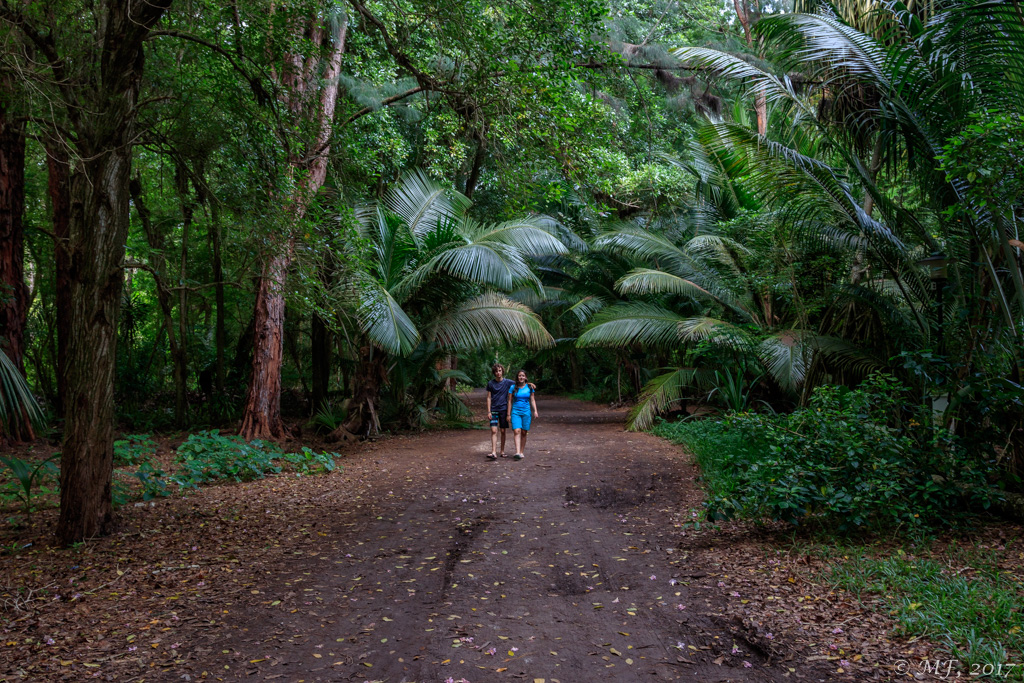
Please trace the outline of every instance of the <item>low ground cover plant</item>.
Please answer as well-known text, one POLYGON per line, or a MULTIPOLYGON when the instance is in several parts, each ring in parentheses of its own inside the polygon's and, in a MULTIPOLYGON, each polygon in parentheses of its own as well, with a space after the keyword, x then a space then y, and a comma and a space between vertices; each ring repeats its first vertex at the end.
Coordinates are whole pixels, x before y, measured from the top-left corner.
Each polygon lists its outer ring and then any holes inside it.
POLYGON ((951 659, 958 660, 951 677, 958 677, 957 668, 966 676, 996 678, 1002 680, 1024 680, 1024 671, 1018 663, 1024 651, 1024 587, 1011 576, 995 567, 988 567, 982 558, 969 558, 972 571, 964 571, 960 561, 942 562, 913 556, 903 552, 887 557, 873 557, 855 550, 845 553, 849 560, 833 563, 824 576, 831 584, 854 593, 863 601, 872 600, 881 605, 899 624, 893 635, 928 638, 947 647, 951 659))
POLYGON ((700 465, 707 493, 707 514, 710 519, 741 518, 783 520, 794 523, 812 519, 846 531, 858 528, 918 528, 956 524, 972 511, 986 509, 995 494, 989 482, 995 465, 983 456, 969 451, 945 430, 931 428, 923 410, 907 401, 905 389, 891 377, 876 374, 855 390, 832 386, 816 388, 808 407, 783 415, 742 412, 721 419, 657 424, 654 433, 688 446, 700 465))
POLYGON ((239 482, 265 478, 268 474, 280 473, 286 465, 300 474, 323 470, 330 471, 334 469, 336 453, 318 453, 307 447, 296 453, 286 453, 276 444, 259 440, 247 442, 240 436, 221 435, 217 429, 191 434, 177 449, 176 460, 180 468, 171 479, 185 490, 220 480, 229 480, 239 482))

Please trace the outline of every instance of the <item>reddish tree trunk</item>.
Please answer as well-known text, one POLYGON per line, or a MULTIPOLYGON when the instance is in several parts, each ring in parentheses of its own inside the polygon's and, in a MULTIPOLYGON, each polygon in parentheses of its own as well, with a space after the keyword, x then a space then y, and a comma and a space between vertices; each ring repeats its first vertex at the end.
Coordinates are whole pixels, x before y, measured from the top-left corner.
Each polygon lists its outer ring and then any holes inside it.
MULTIPOLYGON (((272 255, 265 264, 256 296, 253 371, 247 394, 240 433, 245 439, 281 437, 285 432, 280 414, 281 367, 283 358, 285 278, 293 255, 295 240, 293 235, 288 238, 282 251, 272 255)), ((329 148, 339 84, 338 78, 347 32, 347 21, 336 36, 332 36, 328 60, 318 80, 317 73, 320 61, 318 55, 307 57, 305 63, 299 53, 286 56, 282 79, 288 94, 288 108, 294 112, 310 111, 310 119, 316 123, 316 133, 305 154, 291 159, 292 170, 299 181, 288 203, 291 208, 291 221, 293 225, 299 222, 326 178, 329 148)), ((309 33, 317 43, 324 38, 323 27, 318 22, 309 33)))
POLYGON ((55 141, 47 144, 46 148, 48 172, 48 189, 52 212, 52 227, 55 240, 54 246, 55 264, 55 297, 57 344, 56 364, 57 370, 57 413, 63 417, 65 390, 64 375, 66 364, 68 338, 70 334, 70 260, 68 249, 70 210, 70 195, 69 164, 67 154, 63 146, 55 141))
POLYGON ((285 308, 284 289, 286 273, 291 261, 294 242, 290 241, 284 252, 271 259, 264 269, 258 287, 254 317, 254 329, 252 373, 246 398, 245 409, 240 433, 246 440, 284 436, 285 430, 280 412, 281 372, 283 353, 285 308))

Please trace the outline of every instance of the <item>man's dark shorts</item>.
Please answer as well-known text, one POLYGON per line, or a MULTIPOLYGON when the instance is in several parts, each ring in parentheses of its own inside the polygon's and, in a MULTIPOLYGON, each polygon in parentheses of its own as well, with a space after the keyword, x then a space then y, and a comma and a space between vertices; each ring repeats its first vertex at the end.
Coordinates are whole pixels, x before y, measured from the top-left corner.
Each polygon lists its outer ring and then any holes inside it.
POLYGON ((509 425, 507 412, 503 411, 492 411, 490 419, 490 427, 497 427, 501 429, 508 429, 509 425))

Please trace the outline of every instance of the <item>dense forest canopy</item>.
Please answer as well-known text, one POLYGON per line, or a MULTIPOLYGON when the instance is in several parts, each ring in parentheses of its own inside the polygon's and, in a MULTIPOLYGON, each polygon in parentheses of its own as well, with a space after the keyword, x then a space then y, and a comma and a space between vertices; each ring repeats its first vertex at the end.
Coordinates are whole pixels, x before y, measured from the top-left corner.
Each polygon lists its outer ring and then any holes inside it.
POLYGON ((819 387, 856 387, 876 372, 892 376, 907 405, 926 405, 935 425, 1013 481, 1023 465, 1021 364, 1024 359, 1024 244, 1020 233, 1024 120, 1024 25, 1014 4, 963 0, 923 3, 724 3, 705 0, 340 1, 242 2, 103 0, 92 3, 23 0, 0 3, 0 345, 0 430, 12 442, 57 429, 61 440, 59 540, 71 543, 109 528, 115 432, 226 426, 251 441, 316 427, 342 440, 462 418, 459 384, 482 385, 494 360, 529 369, 541 389, 633 403, 634 428, 705 401, 727 409, 787 412, 807 406, 819 387))

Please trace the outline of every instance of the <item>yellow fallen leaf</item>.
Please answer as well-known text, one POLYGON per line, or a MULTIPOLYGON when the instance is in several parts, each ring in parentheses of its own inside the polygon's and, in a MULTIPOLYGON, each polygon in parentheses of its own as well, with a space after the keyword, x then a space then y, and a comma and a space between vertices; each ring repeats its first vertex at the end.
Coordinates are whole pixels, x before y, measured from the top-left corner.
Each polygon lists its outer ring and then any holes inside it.
POLYGON ((503 672, 507 670, 507 667, 496 668, 496 672, 503 672))
POLYGON ((264 661, 266 661, 266 658, 259 658, 261 659, 256 659, 250 660, 250 663, 253 664, 258 663, 264 661))
POLYGON ((631 665, 634 663, 632 658, 628 658, 624 661, 629 665, 631 665))
POLYGON ((322 658, 322 655, 318 653, 314 653, 313 656, 316 658, 322 658))

